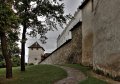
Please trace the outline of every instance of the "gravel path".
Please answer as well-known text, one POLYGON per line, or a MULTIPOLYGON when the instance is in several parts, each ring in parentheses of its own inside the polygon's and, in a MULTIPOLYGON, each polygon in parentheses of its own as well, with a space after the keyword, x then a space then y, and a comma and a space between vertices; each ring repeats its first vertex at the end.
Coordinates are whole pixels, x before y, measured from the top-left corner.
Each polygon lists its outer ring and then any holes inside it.
POLYGON ((86 79, 85 75, 81 72, 78 70, 73 68, 62 66, 58 66, 64 69, 68 74, 68 77, 58 81, 53 84, 77 84, 81 81, 85 79, 86 79))

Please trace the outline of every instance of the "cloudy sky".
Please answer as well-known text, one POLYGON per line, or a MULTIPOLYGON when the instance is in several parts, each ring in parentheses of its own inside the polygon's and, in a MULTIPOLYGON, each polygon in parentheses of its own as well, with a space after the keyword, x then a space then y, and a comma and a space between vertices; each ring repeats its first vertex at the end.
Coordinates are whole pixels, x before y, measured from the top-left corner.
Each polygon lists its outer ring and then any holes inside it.
MULTIPOLYGON (((44 47, 45 51, 45 52, 49 53, 56 49, 57 48, 57 44, 56 41, 58 40, 56 40, 59 34, 62 34, 60 33, 64 30, 61 28, 59 28, 57 32, 57 30, 53 31, 49 31, 47 34, 48 39, 46 44, 42 44, 39 40, 39 38, 28 38, 27 42, 26 43, 26 63, 28 59, 28 47, 34 43, 34 42, 38 41, 41 46, 44 47)), ((81 4, 81 0, 64 0, 65 7, 64 11, 65 9, 65 14, 69 14, 70 12, 70 14, 74 15, 75 11, 77 11, 78 6, 81 4)))

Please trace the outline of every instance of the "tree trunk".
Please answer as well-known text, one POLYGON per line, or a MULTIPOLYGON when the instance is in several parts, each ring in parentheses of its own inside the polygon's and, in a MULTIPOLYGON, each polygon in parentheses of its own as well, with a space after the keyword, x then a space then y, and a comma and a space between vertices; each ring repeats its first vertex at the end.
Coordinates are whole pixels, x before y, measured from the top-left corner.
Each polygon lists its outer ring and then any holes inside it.
MULTIPOLYGON (((25 46, 26 40, 26 36, 27 24, 26 26, 27 20, 26 22, 27 18, 26 20, 27 16, 27 8, 25 8, 25 16, 23 22, 23 31, 22 36, 21 49, 21 71, 25 71, 25 46)), ((27 2, 28 4, 27 0, 25 0, 25 4, 28 5, 27 2)))
POLYGON ((22 36, 21 49, 21 71, 25 71, 25 49, 26 37, 26 28, 27 30, 26 25, 24 25, 23 30, 22 36))
POLYGON ((7 42, 7 38, 4 32, 3 34, 2 32, 1 37, 1 41, 2 53, 5 59, 6 65, 6 78, 12 78, 12 66, 11 57, 8 53, 7 42))

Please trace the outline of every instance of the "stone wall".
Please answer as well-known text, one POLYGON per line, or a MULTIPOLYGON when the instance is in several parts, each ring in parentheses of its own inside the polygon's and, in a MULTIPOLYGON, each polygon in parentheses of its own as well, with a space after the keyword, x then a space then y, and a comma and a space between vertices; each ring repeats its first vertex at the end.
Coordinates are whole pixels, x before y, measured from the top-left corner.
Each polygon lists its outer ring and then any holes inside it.
POLYGON ((71 39, 71 35, 72 37, 70 30, 80 21, 82 21, 81 12, 81 10, 77 10, 74 15, 74 19, 73 17, 72 19, 67 25, 63 31, 58 37, 57 40, 57 47, 59 47, 63 44, 69 39, 71 39))
POLYGON ((38 48, 29 48, 29 52, 28 63, 32 63, 36 65, 37 64, 41 61, 41 56, 45 55, 44 54, 44 50, 41 48, 36 49, 38 48))
POLYGON ((93 65, 94 69, 98 69, 103 71, 107 74, 108 73, 113 76, 116 77, 116 76, 120 76, 120 0, 93 0, 95 1, 94 3, 94 7, 93 14, 94 14, 93 18, 94 26, 93 24, 94 36, 94 40, 93 44, 94 42, 93 59, 93 65))
POLYGON ((78 22, 73 28, 71 31, 72 33, 72 39, 67 41, 66 43, 65 43, 50 54, 49 57, 42 61, 41 64, 58 64, 73 63, 81 63, 81 58, 82 52, 81 54, 82 50, 81 51, 82 46, 81 44, 82 44, 81 38, 82 40, 82 36, 81 31, 82 33, 81 24, 82 26, 81 22, 78 22))
POLYGON ((120 81, 120 27, 120 1, 118 0, 85 0, 85 4, 84 2, 80 7, 81 10, 82 8, 82 24, 81 26, 81 22, 74 26, 72 30, 72 40, 70 40, 65 43, 56 50, 46 59, 42 62, 40 63, 43 64, 55 64, 74 63, 81 63, 81 61, 83 65, 89 66, 93 66, 93 69, 96 70, 104 72, 104 74, 114 77, 118 78, 120 81), (82 53, 82 57, 81 55, 82 53))
POLYGON ((114 77, 116 77, 119 81, 120 79, 120 4, 119 6, 120 2, 119 0, 85 0, 84 3, 78 8, 82 9, 82 64, 86 66, 92 65, 93 67, 93 69, 104 72, 104 74, 114 77))
POLYGON ((86 66, 92 66, 92 61, 93 57, 92 59, 93 55, 93 37, 92 22, 92 1, 90 1, 86 0, 80 7, 81 10, 82 8, 82 64, 86 66), (84 7, 82 6, 85 5, 84 7))

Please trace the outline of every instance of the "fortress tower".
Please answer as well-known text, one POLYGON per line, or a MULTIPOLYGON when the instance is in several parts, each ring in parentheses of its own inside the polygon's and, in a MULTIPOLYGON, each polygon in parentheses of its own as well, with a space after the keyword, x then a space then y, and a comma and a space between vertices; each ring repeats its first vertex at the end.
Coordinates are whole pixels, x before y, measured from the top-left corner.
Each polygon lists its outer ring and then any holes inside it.
POLYGON ((45 52, 44 48, 39 45, 38 42, 36 42, 29 47, 27 48, 29 48, 29 52, 28 63, 32 63, 36 65, 37 64, 41 61, 41 58, 44 54, 44 50, 45 52))

